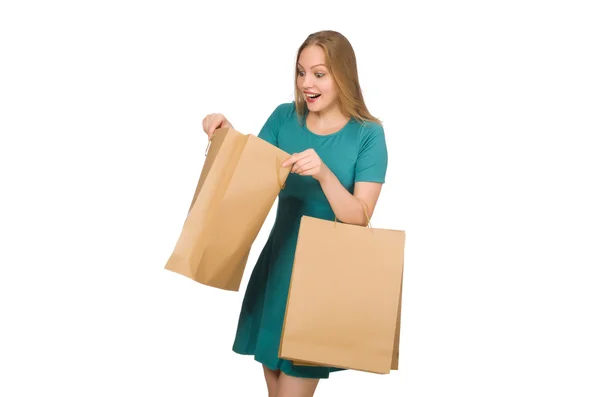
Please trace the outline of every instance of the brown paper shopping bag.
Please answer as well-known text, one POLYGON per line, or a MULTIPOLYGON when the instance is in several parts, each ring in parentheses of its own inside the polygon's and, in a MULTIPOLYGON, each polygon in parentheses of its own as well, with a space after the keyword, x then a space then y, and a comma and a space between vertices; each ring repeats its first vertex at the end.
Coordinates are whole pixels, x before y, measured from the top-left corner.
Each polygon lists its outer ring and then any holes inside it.
POLYGON ((405 232, 346 224, 304 216, 301 221, 279 353, 280 358, 292 360, 295 365, 321 365, 384 374, 398 369, 401 301, 404 261, 405 232))
POLYGON ((207 155, 183 228, 165 268, 206 285, 226 290, 238 291, 246 265, 249 251, 289 174, 290 167, 281 168, 281 163, 290 155, 273 145, 253 135, 245 135, 231 128, 222 128, 215 131, 207 155))
MULTIPOLYGON (((400 333, 401 321, 402 289, 402 281, 401 279, 400 298, 398 312, 396 321, 394 341, 393 342, 392 358, 391 365, 391 370, 399 370, 399 345, 400 333)), ((293 365, 304 366, 315 366, 322 365, 324 364, 311 363, 303 361, 293 360, 292 359, 293 365)), ((366 370, 366 372, 376 372, 374 371, 370 371, 366 370)))

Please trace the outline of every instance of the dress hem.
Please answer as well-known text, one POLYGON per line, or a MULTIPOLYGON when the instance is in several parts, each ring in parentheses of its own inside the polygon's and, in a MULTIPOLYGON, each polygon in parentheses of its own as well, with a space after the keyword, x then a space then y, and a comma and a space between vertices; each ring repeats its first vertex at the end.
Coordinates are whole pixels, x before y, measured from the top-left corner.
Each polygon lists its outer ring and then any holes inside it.
MULTIPOLYGON (((275 364, 261 357, 256 355, 254 352, 233 348, 232 351, 238 354, 246 356, 251 356, 256 361, 273 371, 279 370, 289 376, 298 378, 317 379, 328 379, 331 372, 345 371, 347 369, 339 368, 329 368, 328 374, 321 376, 315 376, 301 375, 297 373, 291 373, 287 367, 275 364)), ((292 367, 293 369, 293 364, 289 363, 292 367)))

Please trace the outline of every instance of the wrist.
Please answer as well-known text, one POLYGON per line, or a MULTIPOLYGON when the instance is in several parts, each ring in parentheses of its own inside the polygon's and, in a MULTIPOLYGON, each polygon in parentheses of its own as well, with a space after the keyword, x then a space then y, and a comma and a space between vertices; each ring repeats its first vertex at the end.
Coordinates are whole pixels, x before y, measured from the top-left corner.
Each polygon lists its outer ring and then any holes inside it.
POLYGON ((323 163, 323 170, 321 171, 321 175, 318 176, 317 180, 322 184, 326 183, 331 180, 335 176, 331 170, 326 166, 323 163))

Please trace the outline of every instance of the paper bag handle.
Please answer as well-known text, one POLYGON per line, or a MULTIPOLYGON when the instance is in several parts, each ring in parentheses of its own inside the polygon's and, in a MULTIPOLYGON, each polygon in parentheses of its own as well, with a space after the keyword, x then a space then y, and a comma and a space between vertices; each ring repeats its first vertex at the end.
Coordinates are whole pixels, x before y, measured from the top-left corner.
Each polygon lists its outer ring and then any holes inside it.
MULTIPOLYGON (((207 156, 210 146, 212 138, 213 137, 209 138, 207 144, 205 152, 205 157, 207 156)), ((214 134, 213 135, 214 137, 214 134)))

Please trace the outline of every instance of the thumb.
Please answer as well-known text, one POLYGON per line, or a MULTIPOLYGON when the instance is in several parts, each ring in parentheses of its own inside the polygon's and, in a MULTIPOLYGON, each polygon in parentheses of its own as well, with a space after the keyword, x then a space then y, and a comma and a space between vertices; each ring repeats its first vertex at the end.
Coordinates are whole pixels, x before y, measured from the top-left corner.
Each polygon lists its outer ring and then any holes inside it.
POLYGON ((293 154, 286 160, 282 163, 282 167, 287 167, 294 163, 296 160, 296 154, 293 154))
POLYGON ((212 136, 214 133, 214 131, 222 126, 224 120, 222 119, 218 119, 214 121, 213 121, 210 126, 209 129, 209 136, 212 136))

